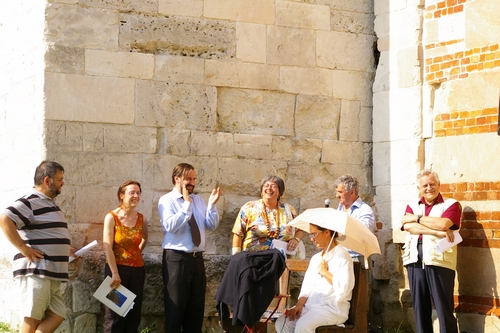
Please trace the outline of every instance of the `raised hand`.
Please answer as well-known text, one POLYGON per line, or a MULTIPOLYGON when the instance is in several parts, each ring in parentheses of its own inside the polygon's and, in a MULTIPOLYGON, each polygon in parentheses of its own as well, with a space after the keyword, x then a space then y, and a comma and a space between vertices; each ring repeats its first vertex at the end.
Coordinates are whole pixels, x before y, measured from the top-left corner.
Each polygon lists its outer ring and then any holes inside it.
POLYGON ((208 202, 211 204, 215 205, 218 201, 220 197, 221 192, 219 186, 217 189, 213 189, 209 198, 208 202))

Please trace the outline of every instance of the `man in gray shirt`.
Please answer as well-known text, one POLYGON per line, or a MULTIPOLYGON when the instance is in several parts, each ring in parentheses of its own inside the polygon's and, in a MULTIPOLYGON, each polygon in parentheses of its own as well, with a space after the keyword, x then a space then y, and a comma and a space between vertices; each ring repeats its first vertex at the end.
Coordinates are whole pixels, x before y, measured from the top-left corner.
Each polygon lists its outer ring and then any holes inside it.
POLYGON ((34 188, 0 213, 0 226, 6 237, 16 248, 19 252, 13 258, 13 275, 20 289, 22 326, 20 332, 29 333, 39 332, 48 333, 54 332, 63 321, 66 315, 66 307, 59 288, 60 284, 68 279, 68 262, 70 254, 74 253, 75 249, 71 247, 67 222, 63 213, 54 201, 55 197, 61 193, 61 189, 64 184, 64 169, 59 163, 51 161, 43 161, 36 169, 34 179, 34 188))

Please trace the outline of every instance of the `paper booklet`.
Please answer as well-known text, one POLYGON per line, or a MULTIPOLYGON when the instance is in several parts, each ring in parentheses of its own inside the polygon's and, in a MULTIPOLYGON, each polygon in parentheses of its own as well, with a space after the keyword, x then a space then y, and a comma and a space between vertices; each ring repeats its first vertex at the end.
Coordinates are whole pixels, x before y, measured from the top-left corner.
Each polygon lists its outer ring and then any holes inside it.
MULTIPOLYGON (((94 241, 88 244, 84 247, 75 252, 75 255, 80 256, 84 254, 84 253, 88 251, 92 248, 98 245, 97 240, 94 240, 94 241)), ((69 262, 71 262, 76 259, 75 257, 71 256, 69 258, 69 262)))
POLYGON ((288 251, 287 248, 288 244, 287 242, 276 239, 274 239, 272 240, 271 249, 281 249, 288 255, 294 255, 297 253, 298 247, 298 246, 292 251, 288 251))
POLYGON ((120 316, 125 317, 129 311, 133 308, 136 295, 129 290, 125 287, 121 285, 116 289, 110 288, 111 277, 107 276, 99 287, 93 295, 97 299, 120 316))
POLYGON ((446 237, 441 239, 437 243, 437 251, 441 253, 456 245, 461 242, 463 240, 459 232, 459 230, 456 230, 453 232, 454 236, 454 240, 453 242, 449 242, 446 237))

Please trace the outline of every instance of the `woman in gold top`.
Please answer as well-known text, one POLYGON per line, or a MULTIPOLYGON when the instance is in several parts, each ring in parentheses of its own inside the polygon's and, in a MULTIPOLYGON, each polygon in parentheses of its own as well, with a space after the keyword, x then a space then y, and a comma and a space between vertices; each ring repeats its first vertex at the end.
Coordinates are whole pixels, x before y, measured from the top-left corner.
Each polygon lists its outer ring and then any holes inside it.
POLYGON ((105 333, 137 333, 141 318, 141 312, 145 274, 145 270, 142 255, 142 251, 146 246, 148 235, 147 222, 143 215, 135 210, 140 201, 141 193, 141 187, 139 181, 129 180, 121 184, 118 190, 119 207, 107 214, 104 221, 103 243, 106 256, 105 275, 112 278, 110 287, 115 289, 122 285, 131 291, 136 295, 134 306, 124 318, 106 307, 104 329, 105 333))

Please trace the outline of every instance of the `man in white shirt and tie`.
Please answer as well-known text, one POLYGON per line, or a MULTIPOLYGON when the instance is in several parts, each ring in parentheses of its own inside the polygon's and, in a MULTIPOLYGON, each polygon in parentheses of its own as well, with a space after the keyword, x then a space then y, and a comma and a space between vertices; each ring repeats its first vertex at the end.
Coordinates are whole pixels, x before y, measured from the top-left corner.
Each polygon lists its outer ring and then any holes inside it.
POLYGON ((162 196, 159 201, 158 211, 164 236, 162 244, 163 252, 162 266, 164 286, 165 332, 174 333, 186 332, 201 333, 204 314, 206 283, 206 277, 203 256, 205 248, 205 230, 215 231, 219 224, 219 215, 215 205, 220 197, 220 188, 213 189, 206 206, 202 198, 193 193, 196 183, 196 173, 192 164, 182 163, 173 168, 172 181, 174 187, 172 191, 162 196))

